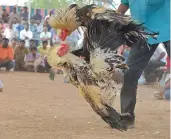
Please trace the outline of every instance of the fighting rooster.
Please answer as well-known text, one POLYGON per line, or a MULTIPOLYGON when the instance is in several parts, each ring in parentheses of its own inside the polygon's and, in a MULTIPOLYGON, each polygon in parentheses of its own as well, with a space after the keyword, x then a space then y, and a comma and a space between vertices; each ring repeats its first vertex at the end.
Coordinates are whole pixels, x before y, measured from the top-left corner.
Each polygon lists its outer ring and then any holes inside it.
POLYGON ((85 27, 84 40, 83 47, 80 49, 69 53, 69 46, 63 42, 57 50, 54 47, 51 54, 49 54, 49 59, 53 60, 56 66, 60 66, 64 68, 65 74, 69 75, 70 81, 73 85, 77 87, 83 95, 86 100, 97 114, 107 123, 112 127, 122 131, 128 129, 124 123, 124 115, 120 115, 112 106, 112 102, 113 103, 119 88, 117 83, 112 78, 117 70, 118 69, 124 70, 128 67, 123 63, 124 59, 120 56, 116 54, 117 48, 122 45, 125 44, 131 47, 135 43, 140 39, 146 40, 149 34, 145 32, 143 26, 138 24, 134 23, 129 16, 123 15, 115 11, 106 9, 103 7, 98 7, 95 5, 88 5, 82 8, 81 8, 74 4, 69 7, 70 8, 56 10, 54 15, 49 19, 49 24, 54 28, 58 30, 60 38, 64 41, 66 38, 69 35, 76 29, 81 26, 85 27))

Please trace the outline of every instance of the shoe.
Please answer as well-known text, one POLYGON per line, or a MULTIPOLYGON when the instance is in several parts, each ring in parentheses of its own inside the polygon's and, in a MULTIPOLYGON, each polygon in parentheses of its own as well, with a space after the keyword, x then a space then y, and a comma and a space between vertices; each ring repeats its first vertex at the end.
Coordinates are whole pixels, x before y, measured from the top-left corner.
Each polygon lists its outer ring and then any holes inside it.
POLYGON ((127 127, 127 129, 130 129, 135 128, 135 124, 134 126, 135 122, 135 116, 132 116, 132 115, 128 113, 125 113, 121 115, 121 118, 127 127))

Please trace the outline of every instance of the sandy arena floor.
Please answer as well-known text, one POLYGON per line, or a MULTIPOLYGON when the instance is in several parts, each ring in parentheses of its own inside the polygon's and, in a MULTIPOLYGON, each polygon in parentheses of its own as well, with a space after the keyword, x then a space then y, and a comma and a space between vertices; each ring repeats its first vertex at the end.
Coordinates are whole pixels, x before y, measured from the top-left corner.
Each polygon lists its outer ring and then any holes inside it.
MULTIPOLYGON (((2 79, 4 83, 5 87, 4 91, 0 93, 0 139, 169 139, 169 128, 169 124, 170 120, 169 118, 170 112, 169 105, 169 101, 159 100, 153 100, 152 94, 157 90, 153 88, 148 86, 142 86, 138 88, 138 95, 136 111, 136 128, 125 132, 120 132, 116 130, 109 128, 107 124, 101 120, 99 116, 97 116, 79 93, 77 89, 70 84, 63 84, 63 76, 57 75, 54 82, 49 80, 48 74, 27 73, 18 73, 0 73, 0 79, 2 79)), ((116 104, 115 104, 119 111, 119 98, 118 96, 116 104)))

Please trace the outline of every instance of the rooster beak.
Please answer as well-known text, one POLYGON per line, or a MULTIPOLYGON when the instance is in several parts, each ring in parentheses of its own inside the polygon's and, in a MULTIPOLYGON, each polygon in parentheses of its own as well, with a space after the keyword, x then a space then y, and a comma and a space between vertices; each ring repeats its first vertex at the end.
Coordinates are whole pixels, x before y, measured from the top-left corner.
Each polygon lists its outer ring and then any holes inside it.
POLYGON ((60 29, 57 31, 58 35, 63 42, 67 37, 68 36, 72 33, 70 32, 66 29, 60 29))

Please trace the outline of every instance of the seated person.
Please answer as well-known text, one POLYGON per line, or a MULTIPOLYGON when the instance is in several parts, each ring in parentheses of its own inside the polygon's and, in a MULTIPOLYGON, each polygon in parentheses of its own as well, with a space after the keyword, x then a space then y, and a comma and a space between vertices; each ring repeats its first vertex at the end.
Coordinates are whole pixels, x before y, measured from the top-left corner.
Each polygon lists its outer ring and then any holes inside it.
POLYGON ((166 77, 165 81, 165 85, 164 89, 163 89, 158 93, 159 92, 155 93, 154 92, 154 97, 159 100, 166 99, 166 100, 170 100, 170 74, 167 74, 166 77))
POLYGON ((43 31, 40 35, 40 39, 43 43, 43 41, 48 41, 48 44, 50 44, 51 34, 48 30, 47 26, 44 26, 43 29, 43 31))
POLYGON ((11 46, 14 50, 17 45, 18 43, 18 40, 15 38, 13 38, 11 42, 11 46))
POLYGON ((44 58, 37 52, 37 48, 35 47, 31 47, 30 49, 30 53, 26 55, 25 64, 24 66, 27 71, 32 72, 45 72, 45 67, 44 58))
POLYGON ((13 48, 9 46, 9 39, 5 38, 2 39, 2 44, 0 44, 0 68, 5 67, 7 72, 8 71, 10 71, 13 67, 14 69, 14 60, 13 62, 14 55, 13 48))
POLYGON ((2 38, 3 38, 1 34, 0 35, 0 45, 2 42, 2 38))
POLYGON ((144 76, 146 80, 148 83, 152 82, 156 82, 157 80, 160 81, 164 72, 163 71, 161 67, 165 67, 166 63, 167 53, 165 49, 163 44, 162 43, 160 44, 159 45, 152 56, 147 66, 144 70, 144 76))
POLYGON ((24 64, 24 60, 25 56, 29 53, 29 51, 27 47, 25 47, 25 40, 21 40, 19 43, 19 47, 18 45, 14 50, 14 56, 15 62, 15 66, 14 70, 19 71, 23 71, 24 69, 24 67, 23 67, 25 63, 24 64))
POLYGON ((31 39, 30 41, 29 39, 29 49, 32 47, 37 47, 35 43, 35 40, 31 39))
POLYGON ((162 88, 162 92, 161 90, 158 94, 158 92, 153 94, 155 95, 154 96, 155 98, 161 100, 159 99, 164 99, 165 97, 166 100, 170 100, 170 59, 171 58, 167 57, 167 61, 166 68, 167 68, 165 72, 165 86, 163 90, 162 88))
POLYGON ((46 57, 46 56, 48 53, 50 49, 50 46, 48 46, 48 40, 47 42, 46 40, 42 42, 42 46, 38 46, 37 51, 38 49, 38 51, 41 55, 46 57))
POLYGON ((50 46, 48 46, 48 41, 43 41, 42 44, 42 46, 40 46, 36 49, 38 49, 38 53, 39 53, 44 57, 45 63, 45 67, 47 72, 50 72, 48 71, 52 68, 51 67, 47 61, 47 57, 48 53, 50 50, 50 46))

